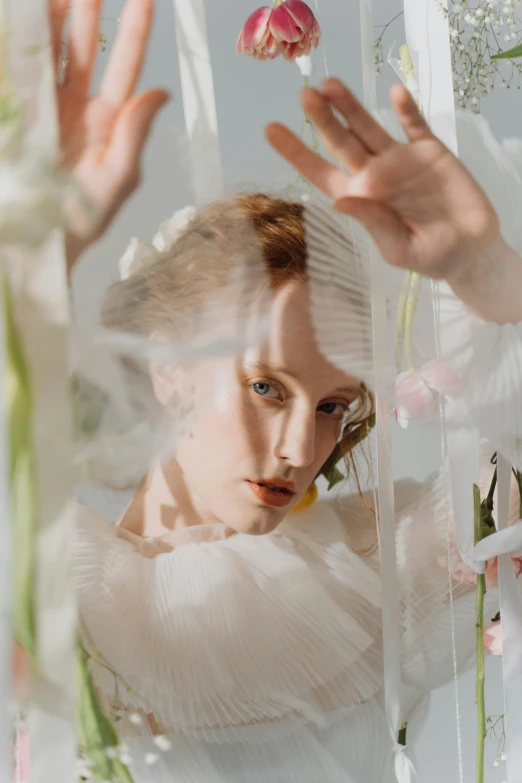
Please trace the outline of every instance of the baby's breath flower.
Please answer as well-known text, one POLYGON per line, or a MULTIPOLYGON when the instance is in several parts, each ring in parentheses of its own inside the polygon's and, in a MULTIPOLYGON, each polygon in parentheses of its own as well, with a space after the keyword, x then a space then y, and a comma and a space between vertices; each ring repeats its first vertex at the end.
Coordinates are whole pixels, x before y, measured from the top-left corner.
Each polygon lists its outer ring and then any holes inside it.
POLYGON ((154 744, 162 751, 165 752, 169 751, 171 749, 172 745, 169 739, 164 735, 156 735, 153 739, 154 744))

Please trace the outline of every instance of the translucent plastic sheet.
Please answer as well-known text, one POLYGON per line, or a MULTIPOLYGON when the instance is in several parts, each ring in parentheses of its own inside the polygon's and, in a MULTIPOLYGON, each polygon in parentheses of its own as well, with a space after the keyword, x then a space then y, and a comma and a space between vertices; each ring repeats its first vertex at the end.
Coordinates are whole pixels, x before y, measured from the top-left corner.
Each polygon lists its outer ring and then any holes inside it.
MULTIPOLYGON (((79 771, 85 780, 94 775, 92 757, 120 783, 200 783, 279 783, 283 780, 392 783, 393 744, 382 705, 383 672, 380 570, 371 465, 375 391, 397 416, 395 331, 403 284, 402 273, 382 265, 380 284, 388 302, 389 360, 375 367, 371 302, 370 240, 361 228, 300 184, 292 202, 286 194, 226 193, 210 205, 157 216, 158 234, 130 240, 128 226, 118 232, 117 253, 95 248, 90 253, 109 270, 97 326, 76 323, 69 331, 70 393, 74 423, 73 463, 75 487, 69 542, 73 549, 71 603, 78 601, 82 672, 93 674, 93 689, 81 678, 76 692, 97 708, 81 712, 78 731, 79 771), (369 481, 353 469, 370 452, 369 481), (82 730, 94 738, 94 757, 89 755, 82 730), (315 479, 322 495, 315 501, 315 479)), ((428 386, 430 405, 395 437, 392 467, 396 479, 412 472, 423 484, 408 479, 396 483, 397 559, 400 608, 401 666, 412 758, 423 722, 421 706, 428 691, 449 682, 469 664, 475 647, 473 586, 449 574, 458 564, 440 411, 454 431, 478 425, 484 438, 480 486, 484 498, 493 480, 493 450, 504 446, 518 463, 521 329, 496 327, 476 319, 444 285, 438 290, 442 337, 433 334, 433 289, 423 282, 408 347, 418 370, 434 359, 448 365, 460 381, 453 397, 428 386)), ((497 147, 480 119, 459 118, 466 139, 465 160, 478 177, 502 217, 504 234, 516 249, 522 249, 518 216, 519 152, 516 144, 497 147)), ((48 703, 60 714, 60 695, 25 671, 16 675, 23 688, 14 694, 15 723, 30 704, 48 703)), ((454 700, 436 720, 447 725, 457 728, 454 700)), ((171 144, 183 158, 191 141, 178 132, 171 144)), ((496 588, 487 594, 486 619, 497 614, 496 588)), ((19 771, 27 735, 19 730, 17 749, 19 771)), ((518 519, 518 498, 514 490, 510 520, 518 519)), ((430 759, 415 760, 422 780, 430 759)))

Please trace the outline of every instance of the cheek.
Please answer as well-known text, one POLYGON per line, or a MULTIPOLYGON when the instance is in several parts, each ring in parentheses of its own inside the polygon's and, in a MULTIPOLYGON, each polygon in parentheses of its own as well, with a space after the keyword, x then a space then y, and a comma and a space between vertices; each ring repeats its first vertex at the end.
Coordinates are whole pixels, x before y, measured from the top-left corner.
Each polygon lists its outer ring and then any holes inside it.
POLYGON ((340 420, 327 420, 319 420, 316 429, 316 461, 319 467, 323 465, 332 453, 341 436, 342 424, 340 420))
POLYGON ((237 467, 239 461, 244 462, 256 441, 255 434, 257 429, 255 412, 251 406, 247 404, 248 397, 235 377, 224 368, 208 376, 197 379, 194 384, 194 404, 186 434, 180 441, 177 448, 179 461, 187 465, 188 461, 197 465, 207 474, 220 472, 221 468, 237 467))

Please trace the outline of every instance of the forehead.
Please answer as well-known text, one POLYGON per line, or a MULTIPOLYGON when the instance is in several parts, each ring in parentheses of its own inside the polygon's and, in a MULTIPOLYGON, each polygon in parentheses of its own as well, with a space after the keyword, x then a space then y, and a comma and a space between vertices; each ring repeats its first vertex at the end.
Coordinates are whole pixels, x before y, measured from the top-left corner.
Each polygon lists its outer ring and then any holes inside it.
POLYGON ((284 367, 302 381, 312 380, 324 387, 332 389, 359 385, 360 380, 353 375, 347 374, 328 361, 318 348, 309 305, 308 284, 304 281, 296 281, 286 285, 275 294, 271 311, 269 332, 264 342, 260 347, 246 352, 245 357, 246 362, 260 362, 264 364, 284 367))

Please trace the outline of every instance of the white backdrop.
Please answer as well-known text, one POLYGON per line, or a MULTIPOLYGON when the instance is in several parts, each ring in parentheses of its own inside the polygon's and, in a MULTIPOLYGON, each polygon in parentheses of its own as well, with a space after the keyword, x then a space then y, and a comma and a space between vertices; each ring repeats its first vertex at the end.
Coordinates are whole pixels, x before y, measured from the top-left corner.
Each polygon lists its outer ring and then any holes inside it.
MULTIPOLYGON (((301 80, 297 67, 280 60, 262 63, 235 54, 235 42, 242 22, 260 4, 254 0, 207 0, 207 19, 213 64, 225 181, 229 191, 243 188, 276 189, 289 183, 293 176, 287 166, 278 159, 263 139, 263 126, 269 120, 280 120, 299 130, 303 121, 297 101, 301 80)), ((73 279, 75 316, 82 324, 96 321, 100 299, 107 284, 117 276, 117 262, 132 235, 149 240, 161 220, 192 201, 183 138, 183 116, 174 31, 172 0, 157 0, 156 21, 142 82, 143 86, 162 86, 174 93, 174 101, 165 109, 156 125, 146 154, 141 187, 127 205, 110 231, 81 261, 73 279)), ((422 783, 458 780, 456 723, 454 706, 455 687, 451 684, 434 692, 419 748, 420 763, 419 773, 422 783)), ((346 80, 358 95, 363 94, 359 32, 358 3, 338 0, 318 0, 319 16, 329 72, 346 80)), ((422 480, 440 463, 436 439, 414 430, 395 432, 396 474, 422 480)), ((497 136, 520 135, 522 114, 520 94, 516 89, 494 92, 483 102, 482 111, 490 120, 497 136)), ((465 781, 473 779, 475 745, 474 679, 470 674, 460 678, 459 688, 465 781)), ((487 714, 502 713, 501 672, 497 661, 489 659, 487 669, 487 714)), ((105 0, 103 31, 109 43, 114 37, 123 0, 105 0)), ((375 22, 385 24, 402 9, 400 0, 374 0, 375 22)), ((396 75, 386 65, 378 81, 379 105, 388 107, 387 92, 396 75)), ((397 49, 404 41, 402 25, 399 19, 390 30, 389 43, 395 39, 397 49)), ((502 766, 487 772, 487 783, 497 783, 504 780, 502 766)), ((323 56, 320 50, 315 56, 317 80, 324 76, 323 56)), ((108 57, 108 52, 100 54, 97 71, 98 77, 108 57)), ((490 744, 488 763, 492 763, 496 748, 490 744)))

